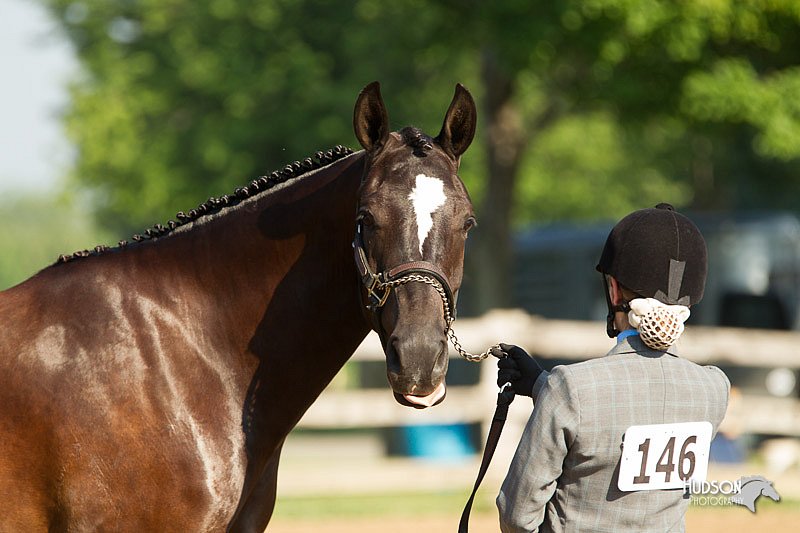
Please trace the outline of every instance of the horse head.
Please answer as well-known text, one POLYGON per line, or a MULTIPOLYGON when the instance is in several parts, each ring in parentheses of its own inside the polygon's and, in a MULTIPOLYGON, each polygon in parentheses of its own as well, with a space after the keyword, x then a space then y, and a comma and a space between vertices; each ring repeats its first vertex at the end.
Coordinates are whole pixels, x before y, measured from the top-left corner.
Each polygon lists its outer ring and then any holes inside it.
POLYGON ((765 496, 775 501, 780 501, 780 496, 775 489, 772 482, 761 476, 742 477, 739 481, 741 485, 741 489, 739 493, 731 497, 731 502, 747 507, 753 514, 756 510, 755 506, 757 499, 761 496, 765 496))
POLYGON ((413 127, 390 133, 388 117, 378 84, 374 82, 363 89, 355 105, 354 128, 356 136, 366 152, 365 170, 359 192, 356 235, 354 241, 356 260, 364 287, 362 295, 366 316, 380 336, 386 357, 388 379, 397 401, 403 405, 424 408, 440 403, 445 397, 445 376, 448 364, 447 332, 455 311, 455 298, 462 282, 465 241, 469 230, 475 225, 473 209, 467 190, 457 174, 460 158, 473 140, 476 122, 476 108, 470 93, 458 84, 439 134, 433 138, 413 127))
POLYGON ((780 501, 780 496, 774 487, 773 482, 765 480, 766 484, 762 485, 760 494, 769 498, 775 501, 780 501))

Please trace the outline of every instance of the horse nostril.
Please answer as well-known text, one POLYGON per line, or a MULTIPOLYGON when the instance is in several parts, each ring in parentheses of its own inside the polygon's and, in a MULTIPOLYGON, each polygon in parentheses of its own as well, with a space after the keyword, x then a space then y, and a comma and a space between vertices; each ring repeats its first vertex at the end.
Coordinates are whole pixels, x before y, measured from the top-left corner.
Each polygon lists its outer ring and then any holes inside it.
POLYGON ((434 381, 437 374, 441 373, 441 368, 446 365, 446 360, 448 353, 446 340, 429 337, 405 337, 393 335, 389 338, 386 351, 387 371, 403 377, 417 381, 426 375, 434 381))
POLYGON ((437 359, 438 362, 444 355, 445 358, 448 354, 448 346, 446 338, 445 340, 440 340, 440 350, 437 359))
POLYGON ((392 335, 388 340, 387 345, 385 350, 387 370, 390 374, 401 374, 401 366, 398 348, 399 339, 396 335, 392 335))

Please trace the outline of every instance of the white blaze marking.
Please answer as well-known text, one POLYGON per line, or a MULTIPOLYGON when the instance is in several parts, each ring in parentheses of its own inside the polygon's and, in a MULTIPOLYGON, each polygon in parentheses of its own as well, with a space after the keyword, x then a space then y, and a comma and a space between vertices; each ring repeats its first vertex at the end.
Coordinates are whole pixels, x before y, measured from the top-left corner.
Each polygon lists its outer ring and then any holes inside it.
POLYGON ((433 225, 432 214, 445 203, 446 199, 443 183, 440 179, 427 176, 419 173, 416 177, 416 185, 408 197, 412 202, 416 217, 417 229, 420 255, 422 253, 423 245, 433 225))

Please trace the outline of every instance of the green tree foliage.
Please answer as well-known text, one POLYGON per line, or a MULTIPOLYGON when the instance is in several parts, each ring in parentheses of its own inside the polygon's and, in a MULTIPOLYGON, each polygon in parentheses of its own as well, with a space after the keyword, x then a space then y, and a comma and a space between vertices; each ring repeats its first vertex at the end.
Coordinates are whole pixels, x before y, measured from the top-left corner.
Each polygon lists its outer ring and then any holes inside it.
POLYGON ((69 133, 81 151, 73 176, 74 184, 96 190, 103 222, 120 231, 141 228, 213 195, 219 195, 252 178, 336 144, 354 144, 350 116, 359 89, 375 78, 384 83, 392 121, 400 127, 412 119, 436 134, 456 81, 454 72, 462 72, 444 45, 430 46, 431 19, 422 2, 324 1, 143 0, 135 2, 99 0, 48 0, 58 18, 64 23, 87 72, 72 88, 72 108, 67 118, 69 133), (399 23, 413 13, 413 24, 399 23))
MULTIPOLYGON (((800 191, 797 160, 800 155, 796 103, 784 101, 794 82, 796 66, 800 61, 798 6, 796 2, 724 0, 709 2, 675 2, 671 0, 580 0, 546 3, 509 0, 498 2, 446 2, 449 22, 458 28, 465 27, 469 46, 482 52, 482 84, 487 93, 483 116, 488 115, 487 156, 490 178, 483 206, 484 238, 474 251, 476 272, 507 271, 512 253, 509 239, 512 217, 492 209, 523 207, 516 220, 621 215, 628 210, 668 199, 680 207, 731 208, 754 205, 754 199, 766 200, 761 206, 790 205, 800 191)), ((478 276, 480 308, 509 302, 508 278, 501 276, 478 276)))
POLYGON ((94 191, 103 224, 119 232, 139 229, 286 163, 337 143, 355 145, 349 120, 357 91, 372 79, 381 80, 394 126, 413 122, 435 135, 455 82, 464 82, 480 100, 478 142, 468 153, 462 172, 477 204, 480 226, 474 248, 473 279, 480 284, 479 307, 507 303, 511 222, 618 217, 630 210, 664 200, 683 206, 720 208, 790 206, 799 195, 800 111, 794 89, 800 86, 800 4, 792 0, 725 0, 686 2, 667 0, 566 0, 561 2, 454 0, 259 0, 43 0, 66 27, 86 70, 72 88, 73 103, 66 124, 80 151, 72 183, 94 191))
POLYGON ((653 205, 665 198, 677 205, 690 204, 692 190, 686 181, 678 180, 667 174, 671 167, 658 159, 658 144, 672 144, 684 132, 681 128, 651 125, 642 137, 632 135, 604 111, 578 116, 567 116, 543 132, 538 140, 525 155, 521 165, 521 175, 525 176, 518 185, 519 197, 515 220, 520 226, 533 218, 544 221, 609 219, 645 206, 653 205), (632 185, 620 187, 621 181, 632 185))

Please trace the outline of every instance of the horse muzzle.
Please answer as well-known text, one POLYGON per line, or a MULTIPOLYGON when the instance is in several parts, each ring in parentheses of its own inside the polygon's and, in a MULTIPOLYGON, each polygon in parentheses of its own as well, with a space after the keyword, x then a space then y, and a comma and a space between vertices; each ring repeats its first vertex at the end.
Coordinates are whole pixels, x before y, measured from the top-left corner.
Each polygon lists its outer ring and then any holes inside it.
POLYGON ((419 409, 423 409, 440 404, 446 398, 446 385, 444 379, 434 390, 431 394, 422 396, 410 394, 402 394, 395 392, 393 392, 396 401, 402 405, 419 409))
POLYGON ((445 377, 448 365, 448 354, 446 340, 416 336, 398 337, 392 335, 385 349, 387 360, 387 377, 397 401, 403 405, 421 409, 437 405, 444 400, 446 393, 445 377))

